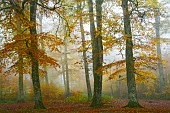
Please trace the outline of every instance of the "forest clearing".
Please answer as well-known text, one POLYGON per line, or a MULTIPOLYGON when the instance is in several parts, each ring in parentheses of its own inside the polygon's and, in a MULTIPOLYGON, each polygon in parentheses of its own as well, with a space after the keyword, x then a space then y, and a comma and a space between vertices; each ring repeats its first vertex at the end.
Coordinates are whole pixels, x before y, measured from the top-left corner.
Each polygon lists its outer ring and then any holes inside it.
POLYGON ((112 112, 123 113, 132 112, 166 113, 170 113, 170 22, 170 0, 0 0, 0 113, 16 113, 20 112, 22 113, 33 112, 38 113, 78 112, 91 113, 95 112, 108 113, 112 112))

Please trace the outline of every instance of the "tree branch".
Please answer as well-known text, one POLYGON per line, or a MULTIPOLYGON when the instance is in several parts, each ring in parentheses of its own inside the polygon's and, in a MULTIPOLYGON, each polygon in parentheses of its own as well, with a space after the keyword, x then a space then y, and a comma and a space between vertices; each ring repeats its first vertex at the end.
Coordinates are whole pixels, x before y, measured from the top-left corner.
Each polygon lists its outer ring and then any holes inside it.
POLYGON ((22 3, 22 7, 21 11, 24 10, 25 6, 24 5, 30 0, 24 0, 22 3))
POLYGON ((0 8, 0 12, 4 10, 13 8, 15 6, 12 6, 8 7, 0 8))
POLYGON ((60 3, 60 0, 52 7, 49 7, 43 4, 41 4, 37 2, 35 2, 35 3, 43 8, 53 11, 57 8, 61 7, 62 6, 56 7, 56 5, 60 3))

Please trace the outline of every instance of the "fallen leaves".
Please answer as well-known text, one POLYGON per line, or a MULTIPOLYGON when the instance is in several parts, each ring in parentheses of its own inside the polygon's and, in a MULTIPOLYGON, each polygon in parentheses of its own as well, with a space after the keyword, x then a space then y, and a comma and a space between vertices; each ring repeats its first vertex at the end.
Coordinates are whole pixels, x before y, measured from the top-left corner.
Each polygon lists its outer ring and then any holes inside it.
POLYGON ((170 107, 169 109, 170 101, 168 100, 140 100, 141 105, 145 107, 146 108, 138 108, 140 109, 132 108, 120 108, 127 104, 127 100, 117 99, 113 99, 115 100, 105 102, 103 107, 101 108, 95 108, 89 107, 90 103, 80 102, 74 102, 70 103, 62 101, 63 102, 56 102, 58 101, 52 102, 45 102, 47 109, 43 110, 37 110, 33 109, 33 105, 35 105, 31 102, 22 103, 4 104, 0 104, 0 111, 1 113, 5 113, 9 112, 16 113, 30 112, 35 113, 55 113, 62 112, 81 113, 99 113, 106 112, 125 113, 134 113, 138 112, 141 113, 146 112, 153 113, 157 112, 162 113, 166 113, 170 112, 170 107))

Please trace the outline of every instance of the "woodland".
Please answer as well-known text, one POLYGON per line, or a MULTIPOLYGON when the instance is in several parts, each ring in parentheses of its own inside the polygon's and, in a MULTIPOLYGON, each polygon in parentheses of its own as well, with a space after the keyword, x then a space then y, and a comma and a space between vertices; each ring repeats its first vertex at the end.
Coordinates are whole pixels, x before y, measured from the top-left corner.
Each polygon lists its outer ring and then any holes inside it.
POLYGON ((46 113, 71 112, 75 113, 80 112, 86 113, 101 112, 133 113, 137 112, 141 113, 145 112, 152 113, 170 113, 170 50, 170 0, 0 0, 0 113, 27 113, 25 112, 46 113))

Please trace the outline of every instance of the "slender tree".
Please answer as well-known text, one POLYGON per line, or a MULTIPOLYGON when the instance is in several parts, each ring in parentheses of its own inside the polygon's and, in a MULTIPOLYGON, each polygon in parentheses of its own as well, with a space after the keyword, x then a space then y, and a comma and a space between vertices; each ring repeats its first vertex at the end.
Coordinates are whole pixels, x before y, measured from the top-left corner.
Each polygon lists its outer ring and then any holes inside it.
POLYGON ((66 91, 66 78, 65 67, 63 59, 63 56, 61 56, 62 71, 63 79, 64 87, 65 93, 66 91))
POLYGON ((123 13, 124 19, 123 17, 124 23, 124 38, 126 41, 126 70, 127 80, 128 94, 128 98, 129 102, 128 103, 125 107, 135 108, 136 107, 142 107, 138 102, 136 87, 135 77, 134 70, 135 72, 134 67, 133 49, 132 34, 131 28, 130 15, 128 3, 129 0, 122 0, 122 5, 123 13))
MULTIPOLYGON (((68 65, 68 60, 67 53, 68 55, 67 51, 68 52, 67 48, 68 44, 67 37, 68 36, 64 37, 64 56, 65 66, 66 74, 65 72, 66 76, 65 75, 66 83, 66 96, 70 96, 70 91, 69 78, 69 74, 68 70, 69 72, 68 65)), ((65 27, 65 31, 66 33, 66 29, 65 27)))
POLYGON ((103 0, 96 0, 96 7, 97 19, 96 17, 97 21, 97 31, 96 31, 94 19, 93 5, 93 1, 92 0, 88 0, 89 15, 90 23, 90 31, 92 43, 92 52, 93 68, 94 84, 94 92, 92 101, 91 106, 92 107, 101 107, 102 105, 102 72, 98 73, 97 71, 102 65, 103 61, 103 57, 102 50, 103 52, 102 38, 101 34, 102 24, 102 6, 101 6, 103 2, 103 0))
POLYGON ((18 102, 24 102, 24 92, 23 79, 23 58, 21 53, 19 53, 19 64, 20 64, 18 68, 19 72, 19 87, 18 98, 18 102))
MULTIPOLYGON (((18 102, 24 102, 24 93, 23 78, 23 57, 21 51, 22 49, 19 48, 18 55, 19 59, 18 63, 19 61, 18 71, 19 69, 19 84, 18 85, 19 87, 18 92, 19 90, 18 95, 18 102)), ((17 26, 19 30, 17 31, 17 35, 20 35, 21 31, 21 24, 18 24, 17 26)), ((16 12, 17 15, 19 15, 19 12, 16 12)), ((20 19, 17 21, 21 22, 20 19)), ((21 41, 20 43, 22 43, 21 41)))
POLYGON ((90 82, 89 72, 87 59, 86 50, 87 52, 85 45, 85 37, 83 24, 82 11, 81 1, 77 0, 77 8, 80 15, 79 22, 80 20, 79 25, 80 23, 81 36, 82 40, 83 54, 84 67, 85 71, 86 83, 88 95, 88 99, 91 99, 92 98, 92 94, 90 82))
POLYGON ((156 38, 158 39, 158 43, 156 45, 157 49, 158 63, 159 78, 159 85, 158 92, 161 93, 162 93, 163 90, 165 86, 164 74, 162 60, 162 55, 160 43, 160 13, 159 9, 160 8, 156 9, 155 14, 155 26, 156 38))

